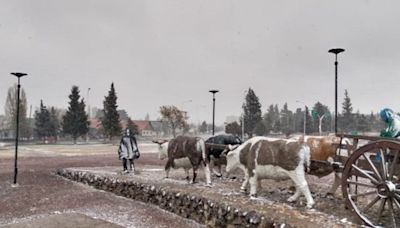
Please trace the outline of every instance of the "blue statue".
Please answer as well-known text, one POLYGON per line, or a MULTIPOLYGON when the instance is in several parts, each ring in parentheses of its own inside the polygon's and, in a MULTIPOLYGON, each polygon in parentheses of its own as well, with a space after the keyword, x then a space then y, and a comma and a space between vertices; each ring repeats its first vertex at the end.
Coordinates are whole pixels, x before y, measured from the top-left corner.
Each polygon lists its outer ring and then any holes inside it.
POLYGON ((381 110, 380 115, 381 119, 386 123, 386 128, 381 131, 380 136, 383 137, 387 137, 396 138, 400 136, 400 116, 394 113, 391 109, 387 108, 381 110))

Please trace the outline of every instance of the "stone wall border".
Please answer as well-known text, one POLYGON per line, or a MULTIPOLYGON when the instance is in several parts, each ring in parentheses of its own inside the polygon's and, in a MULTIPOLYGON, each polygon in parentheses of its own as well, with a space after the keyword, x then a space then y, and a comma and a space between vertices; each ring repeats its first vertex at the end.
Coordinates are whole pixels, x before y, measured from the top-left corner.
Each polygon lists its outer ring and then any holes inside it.
POLYGON ((230 228, 237 227, 252 227, 256 228, 273 227, 282 227, 289 228, 294 226, 287 224, 280 224, 276 223, 270 218, 253 210, 249 211, 245 209, 239 209, 227 204, 213 201, 204 197, 187 194, 150 184, 139 183, 132 180, 121 180, 114 177, 101 176, 90 172, 61 169, 55 173, 60 176, 74 181, 83 183, 98 189, 113 193, 117 195, 140 201, 146 203, 150 203, 170 212, 174 213, 184 218, 190 219, 210 227, 226 227, 230 228))

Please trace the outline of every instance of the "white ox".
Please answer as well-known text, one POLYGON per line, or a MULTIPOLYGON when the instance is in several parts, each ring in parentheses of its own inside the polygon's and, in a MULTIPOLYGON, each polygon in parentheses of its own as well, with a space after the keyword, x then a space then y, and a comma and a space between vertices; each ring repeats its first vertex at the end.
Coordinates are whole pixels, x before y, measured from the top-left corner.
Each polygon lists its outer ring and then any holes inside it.
POLYGON ((197 175, 196 171, 200 165, 204 164, 205 168, 206 184, 210 186, 211 184, 211 178, 209 166, 209 162, 207 162, 206 155, 205 143, 203 139, 195 137, 183 136, 179 136, 169 141, 152 141, 159 144, 159 157, 161 160, 167 158, 167 162, 165 166, 166 176, 168 179, 169 172, 171 167, 176 169, 180 168, 184 168, 186 175, 187 180, 189 180, 189 170, 193 168, 193 178, 190 182, 194 183, 197 175))
POLYGON ((257 184, 260 179, 266 179, 285 180, 290 178, 295 184, 296 188, 296 193, 287 200, 290 202, 296 201, 301 194, 305 195, 307 202, 307 207, 312 208, 314 201, 311 195, 305 176, 305 166, 309 168, 310 160, 310 151, 308 146, 296 140, 275 139, 263 137, 255 137, 238 146, 228 146, 226 171, 229 173, 236 168, 242 169, 245 174, 245 179, 241 187, 244 192, 249 182, 250 184, 250 196, 255 196, 257 192, 257 184))

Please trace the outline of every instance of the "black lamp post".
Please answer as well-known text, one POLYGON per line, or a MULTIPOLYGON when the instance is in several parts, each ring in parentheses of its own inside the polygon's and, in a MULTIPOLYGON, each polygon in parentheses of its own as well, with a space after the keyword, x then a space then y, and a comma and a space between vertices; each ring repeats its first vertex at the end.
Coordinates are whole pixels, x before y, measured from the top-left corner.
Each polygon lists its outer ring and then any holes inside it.
POLYGON ((340 53, 345 51, 344 49, 338 48, 334 48, 336 49, 331 49, 327 52, 335 54, 335 87, 335 136, 337 133, 337 96, 338 98, 337 91, 337 78, 338 66, 337 55, 340 53))
POLYGON ((16 130, 15 149, 15 156, 14 171, 14 175, 13 184, 16 185, 17 181, 18 168, 17 167, 18 149, 19 131, 19 112, 20 94, 20 78, 27 75, 26 73, 21 73, 16 72, 10 74, 13 75, 17 77, 18 78, 17 93, 17 104, 16 123, 16 130))
POLYGON ((209 92, 213 94, 213 118, 212 131, 212 135, 214 135, 215 131, 215 94, 219 92, 218 90, 210 90, 209 92))

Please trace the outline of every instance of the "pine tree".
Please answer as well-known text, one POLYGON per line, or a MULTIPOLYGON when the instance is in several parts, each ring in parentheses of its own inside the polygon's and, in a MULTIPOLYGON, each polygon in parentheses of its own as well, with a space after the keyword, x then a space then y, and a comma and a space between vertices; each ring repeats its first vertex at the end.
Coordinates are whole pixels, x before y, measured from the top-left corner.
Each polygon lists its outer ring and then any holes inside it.
POLYGON ((117 136, 121 134, 122 129, 120 123, 119 114, 117 110, 117 96, 114 88, 114 84, 112 82, 110 90, 103 103, 104 111, 103 109, 104 114, 103 118, 101 120, 103 128, 105 134, 109 139, 111 141, 113 137, 113 136, 117 136))
POLYGON ((40 102, 40 106, 39 110, 36 110, 35 113, 35 132, 38 138, 43 140, 43 141, 47 140, 45 139, 50 136, 50 114, 46 107, 47 106, 44 106, 42 99, 40 102))
POLYGON ((285 135, 288 136, 293 132, 293 115, 292 111, 289 110, 288 107, 287 103, 285 103, 282 110, 281 109, 281 113, 280 111, 281 115, 282 130, 285 135))
POLYGON ((268 109, 266 113, 265 113, 263 117, 263 121, 265 128, 265 133, 268 134, 273 130, 274 122, 274 108, 272 104, 268 107, 268 109))
POLYGON ((313 132, 313 127, 312 118, 309 111, 308 107, 305 108, 306 116, 306 134, 309 134, 313 132))
POLYGON ((258 136, 262 136, 266 134, 266 128, 263 122, 264 121, 259 121, 256 125, 254 129, 254 134, 258 136))
POLYGON ((273 119, 273 130, 276 132, 281 132, 282 130, 282 124, 280 118, 280 113, 279 108, 277 104, 276 103, 273 109, 274 110, 272 115, 273 119))
POLYGON ((347 132, 352 130, 356 130, 353 128, 355 127, 353 109, 350 97, 348 96, 348 92, 349 91, 345 90, 345 96, 344 100, 342 104, 342 121, 339 122, 341 122, 342 130, 347 132))
POLYGON ((261 105, 259 101, 259 99, 251 88, 249 88, 248 92, 245 99, 245 102, 242 107, 243 107, 244 115, 244 123, 245 131, 251 138, 253 134, 256 124, 262 120, 261 113, 261 105))
POLYGON ((50 118, 49 135, 53 137, 56 141, 59 134, 60 126, 60 122, 58 117, 59 115, 57 111, 54 107, 51 107, 50 112, 50 118))
POLYGON ((295 113, 294 115, 294 119, 295 125, 294 132, 304 132, 304 111, 301 110, 301 108, 297 108, 295 113))
POLYGON ((371 128, 368 121, 368 117, 366 115, 358 113, 356 115, 357 128, 356 126, 357 131, 363 132, 367 132, 371 130, 371 128))
POLYGON ((127 114, 126 110, 122 109, 120 110, 118 110, 119 118, 121 121, 123 121, 121 120, 127 121, 129 117, 128 112, 127 114))
POLYGON ((131 134, 136 135, 140 134, 139 133, 139 127, 133 122, 131 118, 128 117, 127 124, 127 128, 130 130, 131 134))
POLYGON ((274 127, 274 132, 281 132, 282 130, 282 125, 281 120, 277 120, 276 122, 275 120, 274 127))
POLYGON ((231 123, 230 123, 225 126, 225 132, 229 134, 232 134, 237 136, 241 135, 241 127, 236 121, 231 123))
POLYGON ((71 135, 73 141, 76 145, 77 138, 88 133, 89 128, 89 124, 88 117, 85 111, 85 105, 83 99, 80 101, 79 89, 77 86, 73 86, 71 90, 71 94, 69 96, 70 101, 69 102, 69 106, 67 111, 63 117, 62 128, 64 133, 71 135))
POLYGON ((207 125, 206 121, 203 121, 201 125, 199 127, 199 132, 202 133, 206 133, 207 131, 207 125))

